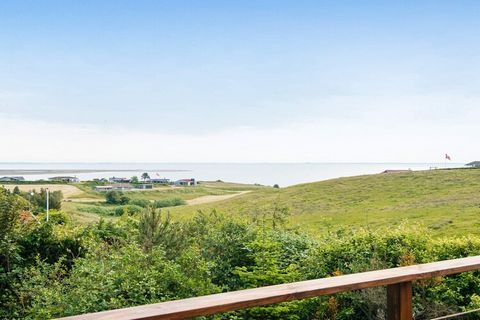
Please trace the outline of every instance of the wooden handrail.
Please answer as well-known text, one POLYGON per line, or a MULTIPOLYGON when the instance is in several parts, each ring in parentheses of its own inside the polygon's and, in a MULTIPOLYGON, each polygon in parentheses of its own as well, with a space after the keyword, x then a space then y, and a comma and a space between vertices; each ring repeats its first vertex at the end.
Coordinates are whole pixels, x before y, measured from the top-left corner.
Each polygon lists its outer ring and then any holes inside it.
POLYGON ((388 286, 388 319, 412 319, 411 300, 411 281, 453 274, 480 269, 480 256, 475 256, 459 259, 442 261, 431 263, 366 272, 278 285, 264 287, 217 294, 159 303, 74 316, 61 319, 79 320, 96 319, 104 320, 117 319, 121 320, 132 319, 181 319, 208 315, 250 307, 259 306, 355 290, 381 286, 388 286))

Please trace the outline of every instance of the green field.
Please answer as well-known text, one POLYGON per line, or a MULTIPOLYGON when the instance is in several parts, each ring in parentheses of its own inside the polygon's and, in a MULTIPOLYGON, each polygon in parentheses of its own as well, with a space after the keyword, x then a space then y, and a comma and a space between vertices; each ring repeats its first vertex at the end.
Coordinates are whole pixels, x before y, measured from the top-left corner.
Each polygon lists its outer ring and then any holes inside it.
POLYGON ((225 201, 194 206, 185 206, 170 209, 172 216, 178 219, 186 219, 198 210, 208 211, 214 209, 223 213, 247 217, 263 209, 267 210, 275 205, 289 207, 291 215, 288 224, 315 233, 323 233, 343 228, 358 227, 373 228, 393 226, 403 223, 420 224, 432 230, 435 235, 449 234, 480 233, 480 170, 472 169, 453 169, 449 170, 419 171, 415 172, 368 175, 336 179, 299 185, 280 189, 262 189, 225 201))
MULTIPOLYGON (((222 182, 201 182, 197 186, 191 187, 156 186, 153 190, 142 190, 126 191, 125 194, 132 200, 146 200, 153 201, 177 198, 185 200, 189 200, 207 196, 234 195, 243 191, 255 191, 268 188, 266 187, 253 185, 222 182)), ((93 190, 94 184, 86 182, 81 183, 71 184, 81 190, 79 193, 68 197, 62 205, 62 210, 71 216, 73 220, 82 223, 86 223, 99 220, 100 218, 111 219, 117 218, 110 214, 118 205, 109 205, 105 203, 105 194, 93 190)))

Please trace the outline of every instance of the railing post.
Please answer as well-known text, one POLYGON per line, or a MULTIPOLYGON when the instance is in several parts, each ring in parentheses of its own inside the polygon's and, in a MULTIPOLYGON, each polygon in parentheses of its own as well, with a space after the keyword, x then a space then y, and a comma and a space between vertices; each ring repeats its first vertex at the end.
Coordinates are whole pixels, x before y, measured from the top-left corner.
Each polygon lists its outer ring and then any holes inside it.
POLYGON ((393 284, 387 286, 387 320, 412 320, 413 315, 412 302, 412 282, 403 282, 401 283, 393 284))

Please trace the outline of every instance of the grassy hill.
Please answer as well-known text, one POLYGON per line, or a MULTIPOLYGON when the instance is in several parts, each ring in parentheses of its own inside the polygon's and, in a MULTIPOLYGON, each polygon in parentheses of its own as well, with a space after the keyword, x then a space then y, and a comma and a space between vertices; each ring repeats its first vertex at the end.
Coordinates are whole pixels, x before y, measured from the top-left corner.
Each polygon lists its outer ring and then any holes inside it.
POLYGON ((291 215, 289 219, 290 224, 315 233, 321 233, 345 227, 364 227, 373 228, 394 225, 404 222, 421 224, 433 230, 434 234, 449 234, 480 233, 480 170, 472 169, 452 169, 415 172, 369 175, 335 179, 320 182, 304 184, 281 189, 262 189, 225 201, 195 206, 185 206, 170 209, 171 215, 183 220, 199 209, 207 211, 214 209, 223 213, 247 217, 257 211, 271 208, 276 205, 289 207, 291 215))

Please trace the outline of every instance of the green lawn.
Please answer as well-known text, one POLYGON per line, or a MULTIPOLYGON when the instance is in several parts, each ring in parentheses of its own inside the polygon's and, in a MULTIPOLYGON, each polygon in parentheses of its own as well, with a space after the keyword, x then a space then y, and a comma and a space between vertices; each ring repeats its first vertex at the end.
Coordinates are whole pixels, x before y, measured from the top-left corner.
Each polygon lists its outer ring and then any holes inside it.
POLYGON ((472 169, 453 169, 416 172, 369 175, 335 179, 326 181, 304 184, 281 189, 265 188, 228 200, 204 205, 170 208, 173 218, 186 219, 199 209, 207 211, 214 209, 223 213, 247 217, 260 209, 268 209, 275 205, 289 207, 291 214, 289 224, 314 233, 323 233, 345 227, 359 227, 376 228, 382 226, 392 226, 401 223, 421 224, 433 230, 434 234, 451 234, 480 233, 480 170, 472 169))

